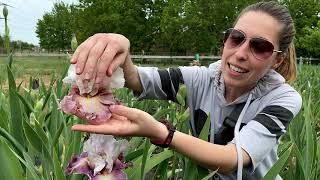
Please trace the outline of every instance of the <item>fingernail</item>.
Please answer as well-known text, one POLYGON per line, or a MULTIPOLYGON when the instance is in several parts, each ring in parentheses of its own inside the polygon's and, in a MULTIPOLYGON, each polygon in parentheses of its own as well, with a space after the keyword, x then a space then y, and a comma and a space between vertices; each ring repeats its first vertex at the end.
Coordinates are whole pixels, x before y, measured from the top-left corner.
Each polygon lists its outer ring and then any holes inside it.
POLYGON ((112 72, 111 68, 110 71, 109 69, 107 74, 110 78, 111 77, 113 72, 112 72))
POLYGON ((80 74, 80 70, 81 72, 80 68, 77 68, 76 71, 77 74, 80 74))

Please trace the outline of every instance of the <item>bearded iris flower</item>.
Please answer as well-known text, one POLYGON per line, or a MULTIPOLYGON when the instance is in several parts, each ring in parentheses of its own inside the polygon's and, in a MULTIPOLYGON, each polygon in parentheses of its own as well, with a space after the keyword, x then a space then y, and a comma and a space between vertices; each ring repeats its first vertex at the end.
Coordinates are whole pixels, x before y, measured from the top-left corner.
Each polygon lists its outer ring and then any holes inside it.
POLYGON ((79 92, 78 88, 74 87, 67 96, 66 95, 60 103, 60 108, 66 113, 75 115, 82 119, 87 120, 89 124, 100 124, 110 119, 111 115, 109 108, 112 105, 120 104, 121 103, 117 100, 116 100, 112 94, 111 90, 99 90, 99 92, 94 96, 81 96, 79 92))
POLYGON ((83 174, 89 177, 90 180, 101 180, 105 179, 112 180, 127 180, 127 175, 122 170, 132 165, 129 163, 124 163, 124 159, 123 155, 124 151, 128 148, 128 142, 125 140, 121 140, 117 141, 110 135, 105 135, 91 134, 89 139, 84 143, 83 152, 79 155, 74 155, 70 161, 65 171, 65 175, 69 175, 73 173, 78 174, 83 174))
POLYGON ((68 71, 68 76, 63 79, 64 83, 70 84, 73 86, 71 90, 68 95, 64 97, 60 104, 60 109, 66 113, 75 115, 82 119, 87 120, 89 124, 101 124, 107 121, 111 117, 111 113, 109 109, 110 105, 116 105, 121 103, 112 95, 112 88, 122 88, 124 85, 124 78, 123 71, 120 67, 113 73, 112 77, 106 77, 102 83, 102 87, 99 87, 99 91, 93 96, 88 95, 86 94, 90 93, 93 87, 94 80, 89 81, 87 84, 90 87, 85 87, 82 79, 80 75, 75 75, 75 64, 71 64, 68 71))
MULTIPOLYGON (((90 81, 86 86, 83 85, 81 76, 75 75, 75 66, 71 65, 68 71, 68 76, 63 81, 64 83, 68 83, 73 86, 68 95, 64 97, 60 104, 60 108, 66 113, 75 115, 80 118, 85 120, 90 124, 98 125, 107 122, 111 116, 110 105, 121 104, 112 94, 111 88, 120 88, 124 86, 123 70, 119 68, 114 73, 111 78, 106 77, 103 81, 102 87, 99 87, 99 91, 92 96, 86 95, 92 91, 94 81, 90 81), (88 84, 91 87, 87 87, 88 84)), ((85 142, 84 141, 83 152, 79 155, 74 155, 70 161, 65 171, 66 176, 73 173, 78 174, 83 174, 89 177, 90 180, 101 180, 105 179, 110 180, 126 180, 127 176, 122 170, 131 164, 124 163, 124 158, 123 154, 128 146, 128 142, 125 140, 116 140, 110 135, 103 135, 91 134, 89 139, 85 142)))
MULTIPOLYGON (((89 139, 84 143, 83 152, 79 155, 74 155, 70 161, 65 171, 66 176, 74 173, 79 174, 83 174, 89 177, 90 180, 127 180, 127 175, 122 170, 130 165, 125 163, 124 162, 123 152, 128 148, 128 142, 125 140, 116 141, 111 135, 105 135, 91 134, 89 139)), ((111 113, 109 109, 110 105, 121 103, 115 99, 110 91, 99 91, 95 96, 91 97, 80 96, 78 88, 74 88, 70 91, 69 95, 64 97, 60 104, 62 110, 67 113, 73 114, 79 117, 79 118, 87 120, 91 124, 100 124, 106 121, 111 117, 111 113)))

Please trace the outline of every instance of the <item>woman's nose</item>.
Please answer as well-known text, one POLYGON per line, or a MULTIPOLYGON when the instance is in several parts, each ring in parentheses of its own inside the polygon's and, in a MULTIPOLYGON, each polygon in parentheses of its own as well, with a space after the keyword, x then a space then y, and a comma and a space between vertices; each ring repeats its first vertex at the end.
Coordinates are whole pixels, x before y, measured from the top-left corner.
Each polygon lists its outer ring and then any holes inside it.
POLYGON ((240 45, 239 44, 239 48, 238 46, 235 53, 236 58, 241 60, 245 60, 248 59, 250 51, 249 42, 249 40, 247 40, 240 45))

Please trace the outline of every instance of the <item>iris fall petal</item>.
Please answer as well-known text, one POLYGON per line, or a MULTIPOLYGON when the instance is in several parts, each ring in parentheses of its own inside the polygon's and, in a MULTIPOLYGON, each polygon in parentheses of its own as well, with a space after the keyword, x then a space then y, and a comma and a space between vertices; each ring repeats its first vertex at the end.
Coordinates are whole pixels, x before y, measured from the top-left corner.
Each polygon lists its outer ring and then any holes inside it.
POLYGON ((111 115, 111 113, 109 109, 110 105, 120 104, 120 102, 114 98, 111 91, 109 90, 100 90, 95 96, 91 97, 81 96, 79 91, 78 89, 74 87, 67 96, 66 95, 60 103, 60 108, 66 113, 75 115, 82 119, 87 120, 89 124, 101 124, 110 119, 111 115))

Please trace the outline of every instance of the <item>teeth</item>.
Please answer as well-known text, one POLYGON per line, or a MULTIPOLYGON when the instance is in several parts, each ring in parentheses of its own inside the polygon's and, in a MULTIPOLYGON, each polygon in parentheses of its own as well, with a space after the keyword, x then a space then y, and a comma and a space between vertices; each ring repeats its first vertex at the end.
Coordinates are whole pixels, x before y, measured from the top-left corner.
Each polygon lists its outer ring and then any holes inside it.
POLYGON ((245 73, 246 71, 237 67, 230 64, 230 69, 239 73, 245 73))

